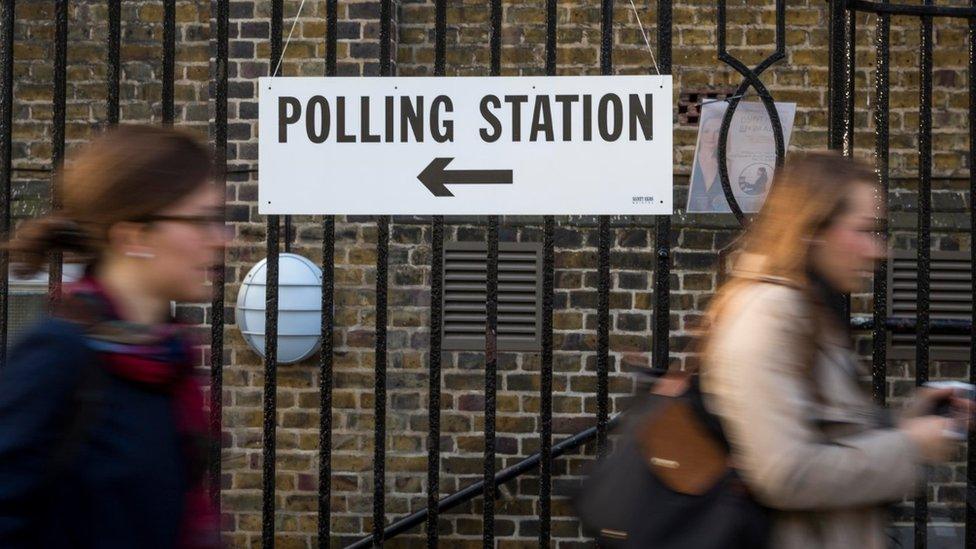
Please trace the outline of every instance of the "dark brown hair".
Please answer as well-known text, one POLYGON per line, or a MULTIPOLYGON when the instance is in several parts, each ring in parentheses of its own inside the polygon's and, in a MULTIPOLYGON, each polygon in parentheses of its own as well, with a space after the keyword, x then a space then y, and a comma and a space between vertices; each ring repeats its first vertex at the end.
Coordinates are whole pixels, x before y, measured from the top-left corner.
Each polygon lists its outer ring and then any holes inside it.
POLYGON ((78 256, 91 265, 99 260, 105 248, 110 227, 119 222, 141 220, 173 205, 210 181, 212 171, 208 148, 187 132, 167 127, 140 125, 123 125, 107 131, 73 155, 56 176, 55 189, 63 204, 61 211, 42 218, 26 222, 19 228, 14 239, 7 244, 18 274, 32 274, 42 270, 51 252, 59 251, 78 256))

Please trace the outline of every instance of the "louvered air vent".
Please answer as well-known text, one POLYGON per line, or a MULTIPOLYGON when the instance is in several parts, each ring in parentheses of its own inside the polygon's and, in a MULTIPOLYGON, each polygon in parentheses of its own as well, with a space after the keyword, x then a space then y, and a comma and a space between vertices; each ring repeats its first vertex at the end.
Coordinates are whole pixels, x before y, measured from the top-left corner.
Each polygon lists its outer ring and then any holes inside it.
POLYGON ((697 126, 700 120, 701 108, 703 103, 718 100, 723 100, 735 94, 734 88, 720 89, 707 89, 684 89, 680 91, 678 102, 678 115, 677 113, 678 124, 684 126, 697 126))
MULTIPOLYGON (((973 305, 972 284, 972 266, 968 251, 958 252, 932 251, 930 265, 930 318, 935 319, 960 319, 967 320, 971 318, 973 305)), ((917 308, 917 262, 915 252, 896 250, 889 264, 888 299, 890 315, 898 317, 915 317, 917 308)), ((932 360, 968 360, 970 340, 968 335, 943 335, 931 334, 930 339, 930 356, 932 360)), ((889 334, 889 357, 897 359, 915 359, 915 334, 889 334)))
MULTIPOLYGON (((541 292, 541 243, 500 243, 498 270, 498 349, 506 351, 534 351, 540 349, 541 316, 540 312, 541 292)), ((448 350, 483 350, 485 345, 487 262, 487 248, 485 243, 449 242, 445 244, 443 320, 443 349, 448 350)))

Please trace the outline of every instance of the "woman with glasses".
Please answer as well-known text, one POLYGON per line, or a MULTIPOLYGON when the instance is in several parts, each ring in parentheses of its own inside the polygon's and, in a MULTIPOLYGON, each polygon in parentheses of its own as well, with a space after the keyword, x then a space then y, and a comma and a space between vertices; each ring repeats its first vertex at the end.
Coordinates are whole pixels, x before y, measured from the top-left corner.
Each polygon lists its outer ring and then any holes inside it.
POLYGON ((5 369, 0 370, 0 543, 1 547, 208 548, 219 547, 219 521, 205 485, 206 458, 210 442, 202 392, 192 373, 201 356, 183 330, 171 317, 172 302, 209 302, 211 297, 210 275, 225 245, 222 193, 213 183, 208 149, 189 134, 170 128, 124 125, 102 135, 68 161, 55 182, 64 209, 44 218, 25 223, 8 246, 16 269, 27 275, 41 271, 54 251, 86 264, 85 278, 61 291, 53 316, 33 328, 11 349, 5 369))

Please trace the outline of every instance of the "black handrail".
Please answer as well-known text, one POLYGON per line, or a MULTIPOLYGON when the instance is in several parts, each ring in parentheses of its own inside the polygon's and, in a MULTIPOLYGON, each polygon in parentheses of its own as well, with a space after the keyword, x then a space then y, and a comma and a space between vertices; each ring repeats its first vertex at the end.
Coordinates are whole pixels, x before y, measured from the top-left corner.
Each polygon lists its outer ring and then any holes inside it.
POLYGON ((852 0, 848 9, 855 11, 901 16, 936 16, 943 17, 976 19, 976 8, 970 7, 958 7, 926 5, 889 4, 863 0, 852 0))
MULTIPOLYGON (((529 471, 538 467, 541 461, 541 453, 535 453, 526 459, 495 474, 493 483, 495 487, 510 481, 529 471)), ((440 500, 437 507, 440 512, 446 511, 473 499, 482 494, 484 487, 484 479, 440 500)), ((553 459, 557 458, 568 452, 576 449, 586 443, 596 439, 597 427, 593 426, 552 446, 551 455, 553 459)), ((428 515, 428 509, 424 508, 391 524, 383 532, 383 539, 387 540, 425 522, 428 515)), ((373 544, 373 535, 369 535, 346 547, 346 549, 366 548, 373 544)), ((607 429, 611 430, 617 426, 621 418, 621 413, 608 420, 607 429)))
MULTIPOLYGON (((540 452, 532 455, 514 465, 495 473, 493 486, 497 487, 539 467, 542 457, 540 452)), ((483 493, 484 479, 438 501, 437 512, 447 511, 476 498, 483 493)), ((598 428, 594 426, 578 433, 552 446, 551 457, 555 459, 597 438, 598 428)), ((388 540, 425 522, 428 516, 428 509, 424 508, 389 525, 383 532, 383 539, 388 540)), ((971 320, 941 319, 931 319, 931 333, 950 335, 954 334, 967 335, 972 328, 971 320)), ((913 333, 916 328, 916 320, 913 316, 888 318, 885 324, 886 329, 894 333, 913 333)), ((874 322, 871 316, 856 316, 851 318, 851 329, 858 331, 872 330, 874 322)), ((345 548, 352 549, 370 547, 373 541, 373 535, 368 535, 345 548)), ((607 427, 609 432, 617 427, 623 415, 618 414, 609 420, 607 427)), ((653 378, 659 377, 661 372, 654 372, 648 377, 653 378)))
MULTIPOLYGON (((929 321, 930 334, 943 335, 969 335, 973 325, 972 321, 968 319, 944 319, 934 318, 929 321)), ((918 323, 916 317, 890 317, 885 320, 885 328, 892 333, 915 333, 918 323)), ((857 331, 874 329, 874 319, 870 316, 856 316, 851 318, 851 329, 857 331)))

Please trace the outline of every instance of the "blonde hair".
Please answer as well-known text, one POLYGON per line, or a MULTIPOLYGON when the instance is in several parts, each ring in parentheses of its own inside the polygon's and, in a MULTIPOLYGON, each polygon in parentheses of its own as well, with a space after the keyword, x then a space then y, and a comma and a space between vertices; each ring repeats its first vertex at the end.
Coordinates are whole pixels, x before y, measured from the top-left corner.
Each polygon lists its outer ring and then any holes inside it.
MULTIPOLYGON (((809 291, 809 273, 813 241, 841 215, 849 209, 851 192, 858 185, 874 185, 875 171, 866 163, 831 152, 819 152, 792 156, 784 166, 777 169, 770 192, 762 209, 741 237, 735 251, 739 256, 750 258, 746 276, 733 276, 721 287, 705 313, 706 325, 713 326, 720 321, 726 305, 739 290, 758 279, 773 280, 802 289, 807 296, 813 299, 809 291)), ((707 341, 699 341, 699 349, 707 352, 707 341)))
POLYGON ((785 279, 800 285, 805 283, 812 241, 840 215, 848 209, 851 191, 856 184, 873 184, 875 174, 867 164, 832 153, 810 153, 793 158, 783 167, 777 170, 771 190, 764 206, 742 237, 741 248, 743 252, 760 256, 764 259, 761 274, 785 279))

